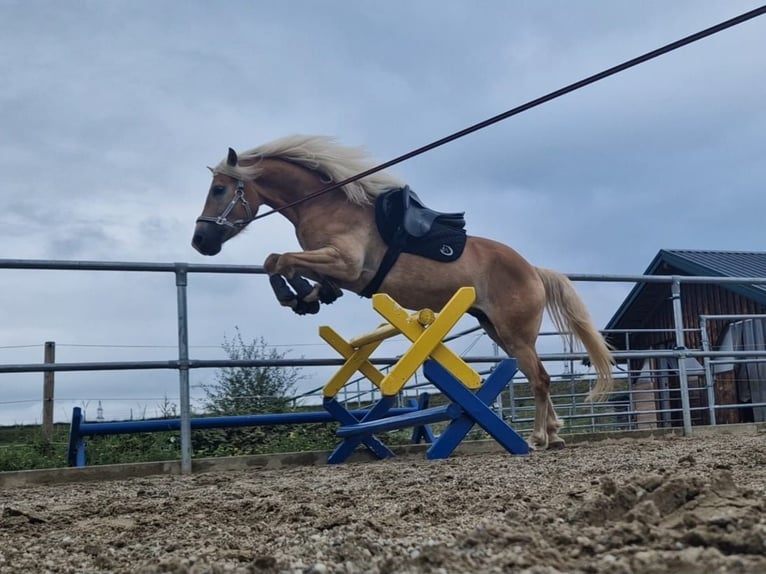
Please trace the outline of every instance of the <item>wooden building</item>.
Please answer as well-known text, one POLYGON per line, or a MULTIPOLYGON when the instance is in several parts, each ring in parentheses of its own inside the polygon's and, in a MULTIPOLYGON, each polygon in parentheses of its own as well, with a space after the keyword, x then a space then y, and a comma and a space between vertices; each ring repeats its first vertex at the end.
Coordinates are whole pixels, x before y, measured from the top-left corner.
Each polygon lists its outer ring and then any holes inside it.
MULTIPOLYGON (((635 286, 605 328, 608 341, 618 350, 672 349, 676 347, 673 306, 670 283, 643 283, 635 286)), ((678 367, 676 358, 631 359, 627 365, 631 374, 632 397, 638 428, 681 425, 678 367), (653 412, 672 409, 672 413, 653 412)), ((700 315, 766 314, 766 284, 734 285, 681 283, 681 297, 686 349, 702 350, 700 315)), ((661 250, 643 274, 718 277, 766 277, 766 252, 699 251, 687 250, 661 250)), ((766 359, 759 363, 719 363, 711 366, 716 405, 766 403, 766 359)), ((708 320, 707 333, 712 350, 766 350, 766 319, 708 320)), ((708 391, 702 361, 689 358, 686 362, 690 392, 693 424, 709 424, 708 391)), ((745 407, 716 410, 716 423, 728 423, 766 420, 766 407, 745 407)))

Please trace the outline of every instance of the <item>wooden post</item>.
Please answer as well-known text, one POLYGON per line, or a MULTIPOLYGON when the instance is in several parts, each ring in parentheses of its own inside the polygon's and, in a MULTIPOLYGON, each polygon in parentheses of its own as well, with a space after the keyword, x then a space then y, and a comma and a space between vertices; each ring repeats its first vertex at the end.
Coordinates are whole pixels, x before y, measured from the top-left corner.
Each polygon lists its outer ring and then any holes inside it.
MULTIPOLYGON (((43 435, 48 443, 52 442, 53 438, 54 389, 55 371, 45 371, 44 376, 43 407, 42 422, 43 435)), ((47 364, 55 363, 55 342, 45 342, 44 353, 44 362, 47 364)))

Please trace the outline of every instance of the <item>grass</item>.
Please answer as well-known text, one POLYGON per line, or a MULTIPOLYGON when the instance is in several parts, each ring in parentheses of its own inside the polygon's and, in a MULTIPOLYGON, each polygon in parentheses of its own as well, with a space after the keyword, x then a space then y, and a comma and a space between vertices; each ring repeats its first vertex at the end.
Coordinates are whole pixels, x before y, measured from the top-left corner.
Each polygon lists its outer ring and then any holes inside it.
MULTIPOLYGON (((332 449, 339 441, 335 436, 336 423, 307 425, 283 425, 272 427, 258 427, 226 429, 197 430, 192 432, 193 457, 245 455, 332 449)), ((0 472, 8 471, 63 467, 67 465, 69 424, 56 424, 54 428, 53 438, 50 443, 44 438, 40 425, 19 425, 0 427, 0 472)), ((124 434, 89 437, 85 439, 87 464, 92 465, 169 460, 180 459, 180 431, 165 432, 124 434)))

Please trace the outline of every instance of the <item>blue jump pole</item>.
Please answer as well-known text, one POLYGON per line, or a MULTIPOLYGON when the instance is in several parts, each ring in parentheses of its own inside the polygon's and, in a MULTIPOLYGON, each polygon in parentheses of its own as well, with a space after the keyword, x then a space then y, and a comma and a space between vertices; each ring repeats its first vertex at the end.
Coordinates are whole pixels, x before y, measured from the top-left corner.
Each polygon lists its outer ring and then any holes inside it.
MULTIPOLYGON (((457 418, 462 414, 462 409, 454 404, 444 406, 434 407, 421 411, 416 411, 376 420, 360 422, 346 426, 342 426, 337 429, 336 435, 342 438, 362 434, 368 434, 384 432, 449 420, 457 418)), ((396 414, 389 411, 392 415, 396 414)))
POLYGON ((78 467, 85 466, 85 455, 84 444, 81 433, 82 423, 82 412, 80 407, 74 407, 72 421, 70 427, 69 439, 67 457, 68 466, 76 466, 78 467))
MULTIPOLYGON (((84 423, 80 407, 74 407, 70 430, 68 456, 68 466, 85 466, 85 450, 84 437, 91 436, 152 432, 177 431, 181 429, 181 419, 163 419, 140 421, 129 421, 94 423, 84 423)), ((331 423, 339 420, 327 411, 308 411, 301 412, 191 418, 190 422, 191 430, 263 426, 271 426, 292 424, 331 423)), ((363 420, 371 411, 362 409, 347 411, 356 421, 363 420)), ((393 408, 388 411, 390 416, 407 414, 417 410, 417 406, 409 408, 393 408)))

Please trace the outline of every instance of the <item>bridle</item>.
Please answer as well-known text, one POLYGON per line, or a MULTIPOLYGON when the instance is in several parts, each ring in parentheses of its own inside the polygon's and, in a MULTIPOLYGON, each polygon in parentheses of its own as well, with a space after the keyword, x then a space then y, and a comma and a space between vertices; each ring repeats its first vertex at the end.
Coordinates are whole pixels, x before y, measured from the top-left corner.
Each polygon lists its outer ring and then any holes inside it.
POLYGON ((240 229, 245 227, 254 219, 254 215, 249 203, 245 197, 245 181, 238 179, 237 180, 234 196, 222 213, 218 217, 206 216, 201 216, 197 218, 196 222, 204 222, 213 223, 220 226, 224 226, 236 229, 240 229), (237 204, 241 204, 244 208, 247 215, 247 219, 239 219, 232 221, 228 220, 228 216, 237 204))

